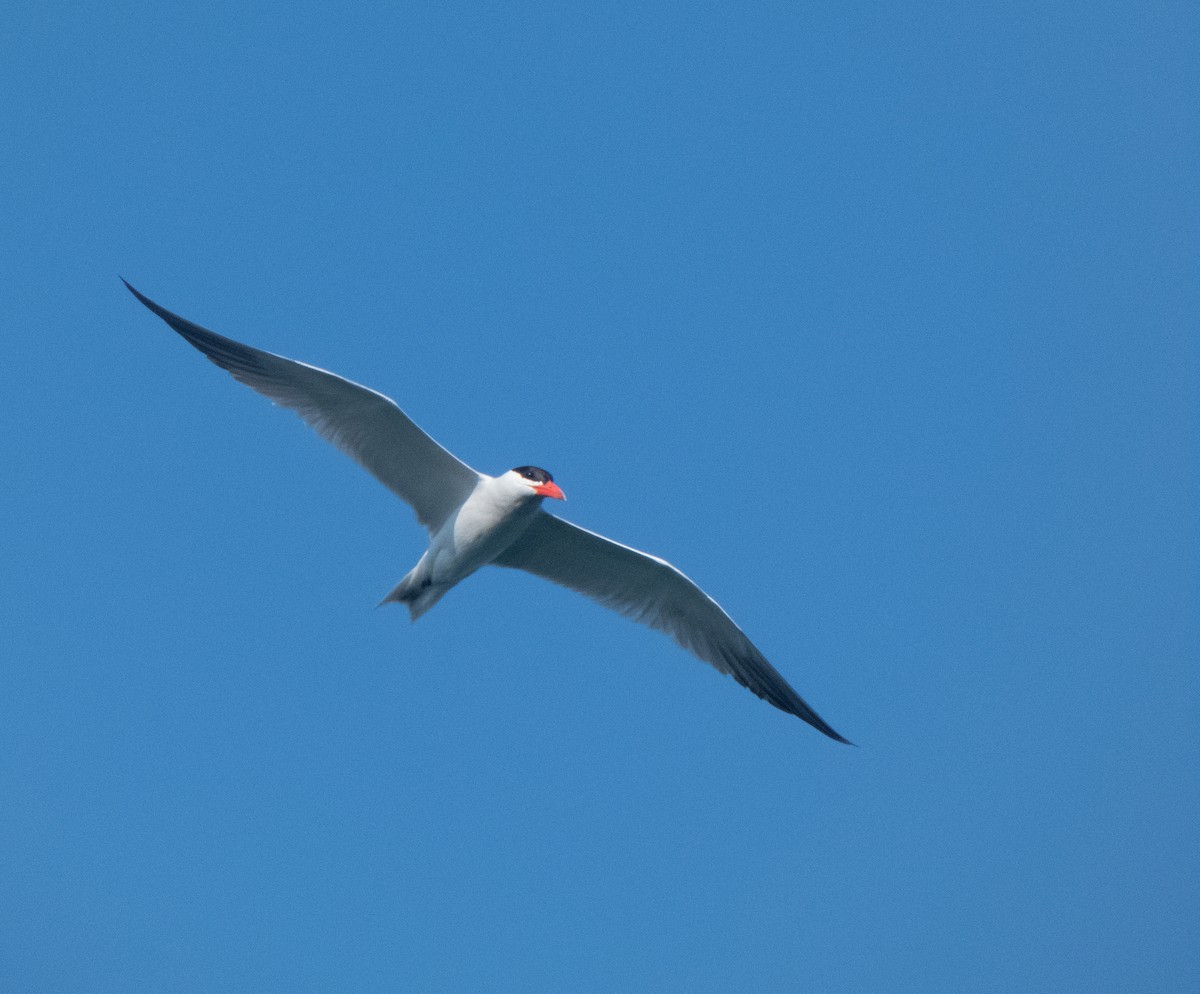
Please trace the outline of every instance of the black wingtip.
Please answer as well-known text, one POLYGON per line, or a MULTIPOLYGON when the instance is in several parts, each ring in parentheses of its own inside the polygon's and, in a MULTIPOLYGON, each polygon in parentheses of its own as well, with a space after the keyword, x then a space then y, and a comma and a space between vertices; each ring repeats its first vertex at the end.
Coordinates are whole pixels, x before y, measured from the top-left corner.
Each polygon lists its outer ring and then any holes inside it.
POLYGON ((850 746, 855 746, 855 743, 842 736, 836 731, 821 717, 809 708, 809 713, 805 715, 797 715, 834 741, 850 746))
POLYGON ((137 300, 154 313, 161 318, 171 323, 170 318, 177 317, 153 301, 138 290, 123 277, 119 277, 127 289, 134 295, 137 300))
POLYGON ((828 737, 837 742, 853 747, 857 748, 857 744, 847 739, 841 735, 819 717, 814 722, 809 716, 797 714, 797 716, 828 737))
POLYGON ((779 709, 800 719, 834 741, 851 746, 857 745, 841 735, 835 730, 798 694, 780 677, 772 670, 779 682, 774 686, 758 686, 751 688, 753 692, 779 709))
POLYGON ((138 290, 123 277, 119 277, 127 289, 134 295, 136 299, 153 312, 162 317, 164 316, 164 309, 152 301, 138 290))
POLYGON ((153 313, 162 319, 174 330, 186 337, 185 330, 191 323, 169 311, 149 298, 138 290, 123 277, 119 277, 125 286, 137 300, 153 313))
POLYGON ((211 361, 240 379, 245 376, 260 376, 264 373, 263 362, 270 355, 215 333, 168 310, 147 297, 122 278, 122 281, 134 296, 147 308, 211 361))
POLYGON ((842 736, 835 730, 797 695, 797 700, 788 702, 788 706, 780 708, 799 718, 826 736, 837 742, 857 748, 857 744, 842 736))

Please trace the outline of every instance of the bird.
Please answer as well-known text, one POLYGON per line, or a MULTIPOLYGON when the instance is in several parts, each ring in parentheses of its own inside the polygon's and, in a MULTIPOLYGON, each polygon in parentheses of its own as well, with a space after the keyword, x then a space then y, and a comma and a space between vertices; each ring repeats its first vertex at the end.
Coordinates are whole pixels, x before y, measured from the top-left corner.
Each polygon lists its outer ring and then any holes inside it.
POLYGON ((668 561, 612 540, 549 513, 541 506, 546 499, 565 501, 565 494, 548 471, 533 465, 518 466, 495 477, 475 470, 433 440, 387 396, 323 369, 248 346, 206 329, 162 307, 121 278, 135 298, 217 366, 278 405, 291 409, 328 441, 354 459, 411 507, 430 537, 428 547, 411 571, 379 602, 405 604, 413 622, 432 608, 450 589, 487 564, 526 571, 577 592, 629 618, 671 636, 680 646, 782 711, 799 718, 833 740, 852 746, 806 703, 713 598, 668 561))

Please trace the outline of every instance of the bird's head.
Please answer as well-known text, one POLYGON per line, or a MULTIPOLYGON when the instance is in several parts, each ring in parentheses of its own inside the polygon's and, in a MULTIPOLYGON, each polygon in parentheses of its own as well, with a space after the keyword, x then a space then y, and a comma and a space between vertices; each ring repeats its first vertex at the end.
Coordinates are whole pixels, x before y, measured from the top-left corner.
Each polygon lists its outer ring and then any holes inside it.
POLYGON ((562 500, 566 499, 562 491, 554 481, 550 473, 543 469, 532 466, 520 466, 509 471, 505 475, 513 478, 515 482, 531 490, 538 496, 562 500))

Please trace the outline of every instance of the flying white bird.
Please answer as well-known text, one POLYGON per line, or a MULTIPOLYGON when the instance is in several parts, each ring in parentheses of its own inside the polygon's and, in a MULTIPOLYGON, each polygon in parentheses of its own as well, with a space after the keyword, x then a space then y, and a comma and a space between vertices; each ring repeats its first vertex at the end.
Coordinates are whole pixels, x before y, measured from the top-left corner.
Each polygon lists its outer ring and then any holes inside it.
POLYGON ((325 438, 353 458, 408 504, 431 536, 429 547, 416 565, 382 601, 406 603, 413 621, 427 611, 455 585, 488 563, 527 571, 576 591, 632 619, 671 635, 680 645, 776 707, 798 717, 836 741, 848 743, 803 700, 713 599, 668 562, 618 543, 544 512, 543 498, 566 499, 549 472, 534 466, 521 466, 495 477, 473 470, 429 437, 388 397, 329 372, 238 343, 207 330, 163 308, 123 281, 136 298, 203 354, 242 383, 295 412, 325 438))

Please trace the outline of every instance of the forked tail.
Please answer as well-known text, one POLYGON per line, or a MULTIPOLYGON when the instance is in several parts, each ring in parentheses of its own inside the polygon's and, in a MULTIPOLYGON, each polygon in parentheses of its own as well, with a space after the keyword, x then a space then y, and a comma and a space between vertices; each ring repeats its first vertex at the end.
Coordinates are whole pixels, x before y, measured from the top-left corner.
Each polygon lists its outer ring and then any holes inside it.
POLYGON ((403 603, 409 608, 410 620, 414 622, 437 603, 450 587, 434 583, 427 577, 418 577, 419 567, 413 570, 380 601, 380 606, 392 602, 403 603))

